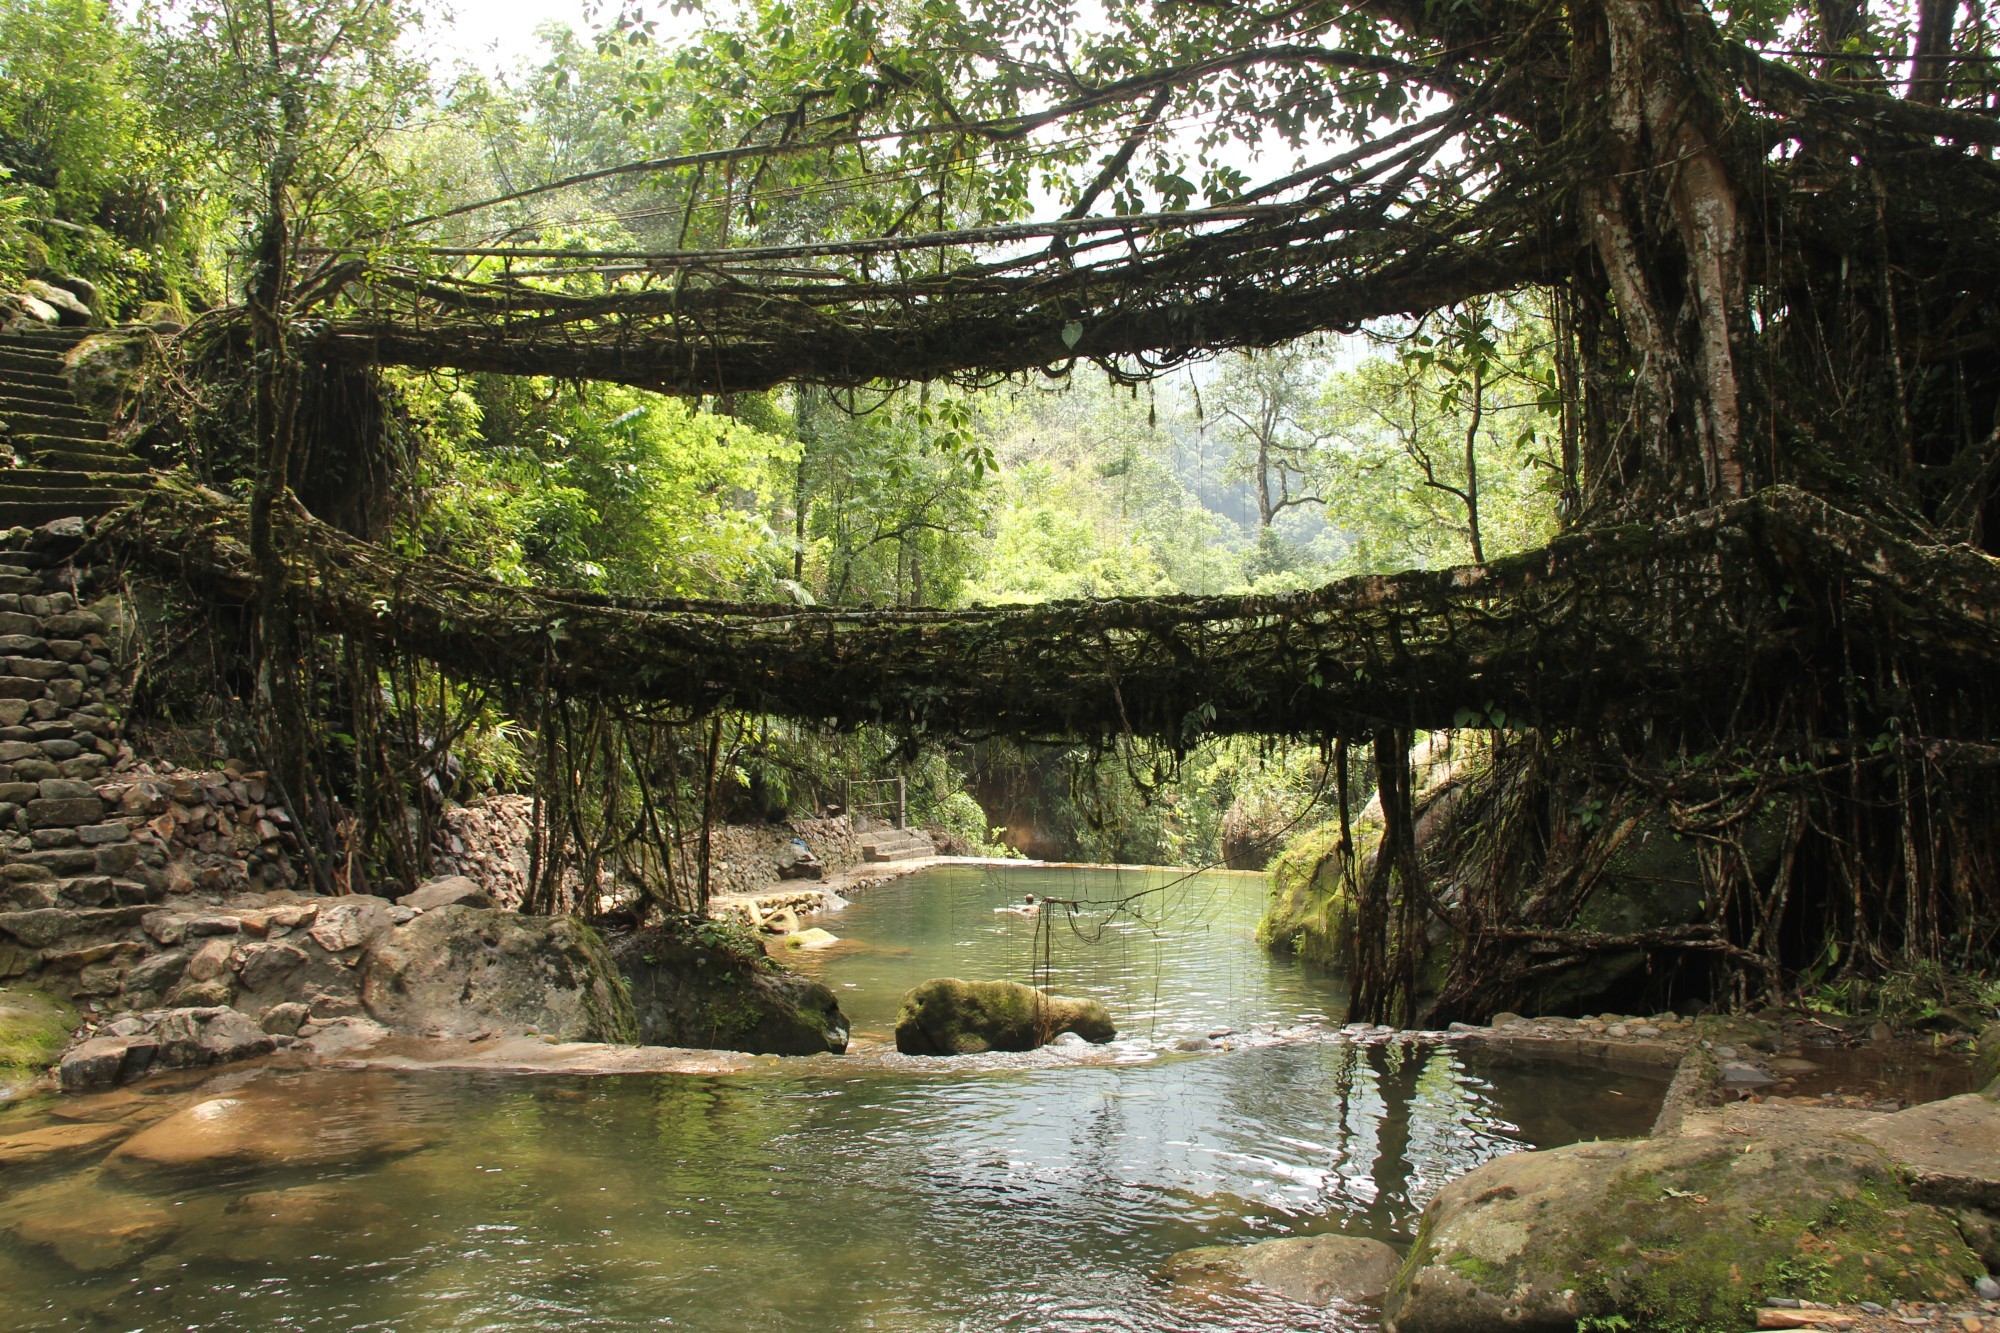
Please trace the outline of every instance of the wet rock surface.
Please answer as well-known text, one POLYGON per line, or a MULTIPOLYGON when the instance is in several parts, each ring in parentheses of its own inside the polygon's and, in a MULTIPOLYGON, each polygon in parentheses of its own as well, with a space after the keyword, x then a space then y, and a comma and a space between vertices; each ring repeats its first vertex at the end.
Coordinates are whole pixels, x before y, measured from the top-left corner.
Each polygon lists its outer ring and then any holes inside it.
POLYGON ((1117 1034, 1108 1010, 1099 1001, 1047 995, 1021 983, 1002 981, 967 981, 943 977, 928 981, 905 994, 897 1017, 896 1038, 897 1051, 910 1055, 951 1055, 1032 1050, 1064 1033, 1073 1033, 1092 1043, 1110 1042, 1117 1034))

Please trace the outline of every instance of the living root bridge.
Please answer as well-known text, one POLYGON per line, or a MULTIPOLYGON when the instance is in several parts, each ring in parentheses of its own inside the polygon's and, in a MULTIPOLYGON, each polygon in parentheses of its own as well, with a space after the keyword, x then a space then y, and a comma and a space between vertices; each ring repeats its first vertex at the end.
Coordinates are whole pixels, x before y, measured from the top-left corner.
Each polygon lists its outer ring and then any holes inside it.
MULTIPOLYGON (((1486 566, 1353 578, 1288 595, 1122 599, 969 610, 850 610, 692 601, 646 601, 501 585, 436 559, 407 559, 349 537, 293 508, 278 517, 290 596, 323 630, 365 636, 485 682, 706 711, 723 707, 851 725, 882 722, 935 733, 1050 738, 1131 734, 1178 744, 1212 733, 1369 736, 1387 727, 1561 725, 1655 718, 1721 722, 1754 685, 1782 693, 1817 675, 1834 690, 1854 652, 1888 650, 1924 672, 1911 696, 1974 702, 1935 711, 1986 740, 1986 684, 2000 660, 2000 562, 1967 547, 1923 547, 1797 491, 1780 488, 1671 522, 1582 532, 1486 566)), ((95 540, 220 598, 251 603, 258 587, 243 508, 209 492, 168 485, 101 525, 95 540)))

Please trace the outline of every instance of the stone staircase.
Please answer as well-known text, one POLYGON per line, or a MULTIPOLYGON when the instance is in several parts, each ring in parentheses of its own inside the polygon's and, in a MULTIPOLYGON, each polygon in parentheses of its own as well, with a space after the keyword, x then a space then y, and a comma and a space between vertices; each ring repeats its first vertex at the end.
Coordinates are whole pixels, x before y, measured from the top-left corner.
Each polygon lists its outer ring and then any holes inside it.
POLYGON ((936 850, 928 836, 919 830, 884 827, 862 833, 858 839, 863 861, 869 863, 903 861, 936 855, 936 850))
POLYGON ((64 372, 63 356, 89 334, 84 330, 51 330, 0 336, 0 441, 11 447, 19 465, 0 471, 0 529, 39 526, 57 518, 99 516, 135 499, 154 483, 145 462, 110 439, 105 425, 88 414, 74 399, 64 372))

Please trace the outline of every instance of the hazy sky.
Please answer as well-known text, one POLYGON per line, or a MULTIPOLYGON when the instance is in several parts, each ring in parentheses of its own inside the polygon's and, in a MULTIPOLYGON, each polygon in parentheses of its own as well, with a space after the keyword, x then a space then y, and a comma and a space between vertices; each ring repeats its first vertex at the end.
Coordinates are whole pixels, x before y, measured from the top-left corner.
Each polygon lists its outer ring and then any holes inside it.
MULTIPOLYGON (((443 0, 453 15, 451 22, 435 21, 430 26, 430 43, 440 60, 465 59, 489 69, 509 67, 536 53, 535 31, 546 23, 565 23, 581 35, 593 27, 585 13, 588 0, 443 0)), ((669 6, 660 4, 646 6, 664 34, 692 26, 699 20, 673 14, 669 6)), ((616 12, 616 3, 601 3, 596 7, 600 13, 616 12)))

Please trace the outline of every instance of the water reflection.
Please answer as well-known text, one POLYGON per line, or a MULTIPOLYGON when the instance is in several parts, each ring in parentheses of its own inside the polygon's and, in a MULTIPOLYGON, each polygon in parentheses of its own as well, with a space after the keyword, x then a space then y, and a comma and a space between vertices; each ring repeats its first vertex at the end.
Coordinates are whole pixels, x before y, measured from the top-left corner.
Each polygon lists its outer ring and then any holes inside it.
MULTIPOLYGON (((1401 1241, 1438 1186, 1489 1157, 1525 1145, 1644 1132, 1659 1090, 1591 1070, 1481 1070, 1444 1043, 1330 1040, 1120 1065, 1000 1068, 970 1074, 943 1060, 916 1071, 837 1075, 838 1061, 800 1063, 779 1076, 572 1078, 355 1074, 267 1076, 227 1091, 287 1125, 322 1119, 357 1149, 345 1158, 307 1152, 235 1174, 160 1174, 102 1163, 105 1149, 0 1171, 0 1311, 8 1328, 432 1329, 943 1330, 1317 1330, 1372 1327, 1367 1312, 1317 1312, 1245 1291, 1172 1293, 1153 1277, 1166 1256, 1192 1245, 1337 1230, 1401 1241), (80 1227, 113 1243, 90 1251, 57 1243, 80 1227)), ((1267 1012, 1291 1004, 1326 1012, 1309 984, 1249 952, 1216 970, 1270 983, 1191 1006, 1163 978, 1161 1008, 1182 1022, 1221 999, 1267 1012)), ((214 1089, 64 1101, 61 1114, 136 1130, 214 1089)), ((59 1122, 47 1102, 0 1109, 0 1136, 59 1122)))

